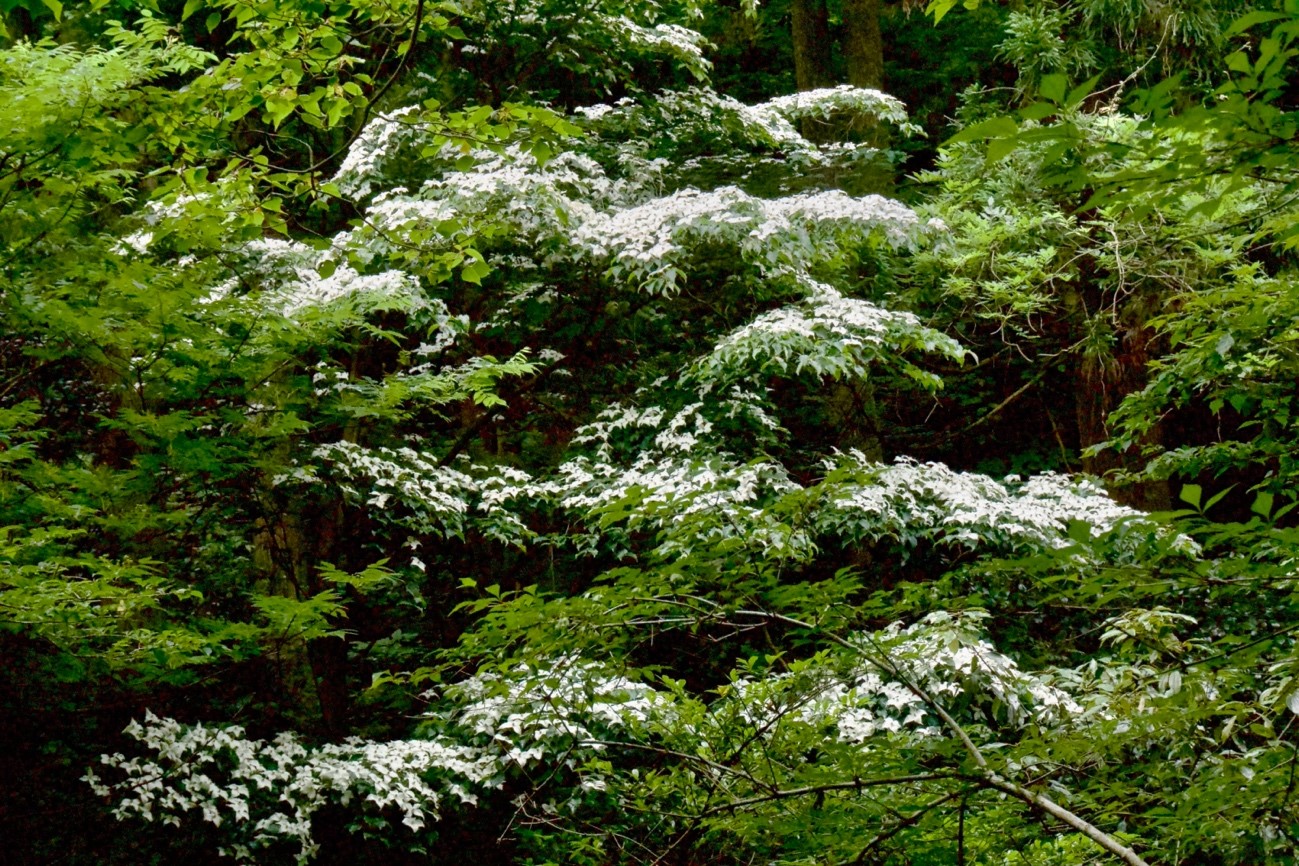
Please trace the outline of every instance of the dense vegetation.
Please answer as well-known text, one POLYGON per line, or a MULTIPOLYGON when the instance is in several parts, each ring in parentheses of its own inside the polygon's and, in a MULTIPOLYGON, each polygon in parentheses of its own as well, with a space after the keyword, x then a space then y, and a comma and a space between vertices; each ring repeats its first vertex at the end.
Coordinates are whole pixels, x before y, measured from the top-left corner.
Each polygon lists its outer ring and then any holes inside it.
POLYGON ((0 830, 5 861, 25 864, 318 863, 1292 864, 1299 855, 1299 597, 1298 593, 1299 369, 1299 3, 1294 0, 930 0, 662 0, 93 0, 0 3, 0 830))

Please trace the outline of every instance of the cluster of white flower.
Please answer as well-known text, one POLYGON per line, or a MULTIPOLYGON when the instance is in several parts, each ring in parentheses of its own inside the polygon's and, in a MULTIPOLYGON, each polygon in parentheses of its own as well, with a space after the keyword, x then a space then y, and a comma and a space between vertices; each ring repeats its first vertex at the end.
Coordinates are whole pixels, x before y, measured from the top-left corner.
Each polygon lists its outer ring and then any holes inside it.
POLYGON ((660 561, 671 561, 709 544, 736 544, 752 548, 766 556, 802 555, 814 548, 805 528, 791 526, 767 508, 781 496, 801 490, 781 464, 766 460, 741 463, 718 456, 703 462, 697 457, 658 452, 641 453, 629 466, 578 457, 561 465, 552 479, 530 486, 536 496, 544 496, 588 522, 606 527, 619 523, 633 529, 649 529, 658 533, 659 542, 647 555, 660 561))
MULTIPOLYGON (((287 732, 269 741, 249 739, 241 727, 190 726, 146 712, 143 722, 132 722, 125 732, 154 754, 148 757, 102 756, 101 763, 117 778, 109 782, 92 768, 83 778, 99 796, 117 798, 115 813, 119 819, 135 816, 177 825, 187 813, 196 812, 209 824, 230 824, 233 843, 223 852, 245 862, 257 862, 256 850, 282 840, 299 843, 298 863, 310 861, 319 849, 312 835, 312 817, 328 803, 365 803, 378 810, 395 809, 403 824, 416 832, 436 817, 446 798, 463 805, 477 804, 478 793, 499 788, 510 769, 560 757, 575 768, 577 754, 603 751, 599 741, 608 731, 670 717, 670 702, 651 688, 609 671, 606 666, 574 657, 560 657, 517 668, 507 674, 481 673, 445 690, 451 709, 429 716, 448 732, 425 739, 378 742, 352 738, 342 743, 308 746, 287 732)), ((599 773, 583 770, 579 791, 601 790, 606 782, 599 773)))
POLYGON ((810 117, 827 119, 839 113, 871 117, 892 123, 910 131, 919 131, 909 125, 905 106, 899 99, 875 89, 861 88, 848 85, 833 87, 801 91, 778 97, 754 107, 758 111, 772 113, 790 120, 797 120, 810 117))
POLYGON ((692 378, 705 382, 723 382, 772 374, 788 375, 809 372, 819 376, 865 377, 871 363, 881 358, 895 359, 911 348, 939 354, 959 362, 966 354, 957 341, 922 324, 914 314, 887 310, 864 300, 846 298, 829 286, 811 283, 815 290, 807 304, 784 307, 762 315, 718 341, 709 355, 696 362, 691 371, 692 378))
POLYGON ((1070 544, 1066 533, 1071 523, 1084 522, 1096 538, 1127 522, 1154 527, 1140 512, 1113 502, 1099 485, 1087 480, 1047 473, 1020 484, 1014 476, 1002 482, 980 474, 955 471, 940 463, 923 463, 904 457, 889 465, 873 464, 855 450, 828 464, 831 472, 824 485, 825 499, 817 519, 820 531, 857 539, 893 538, 911 546, 922 539, 970 547, 989 546, 1004 549, 1062 548, 1070 544))
MULTIPOLYGON (((361 274, 346 260, 342 238, 335 240, 335 247, 322 251, 303 243, 272 238, 262 238, 246 244, 234 252, 248 264, 244 279, 258 281, 263 287, 254 300, 258 308, 297 318, 310 311, 320 310, 345 301, 361 314, 391 308, 408 312, 425 311, 443 323, 451 321, 445 305, 427 297, 417 276, 401 270, 388 270, 373 274, 361 274), (332 271, 326 276, 320 276, 326 262, 334 262, 332 271)), ((208 302, 227 297, 238 284, 232 281, 221 284, 208 294, 208 302)))
POLYGON ((393 254, 416 245, 428 253, 450 248, 459 238, 473 236, 477 228, 490 225, 493 235, 507 229, 501 242, 509 252, 492 254, 494 260, 514 272, 533 270, 546 261, 570 260, 587 256, 579 227, 601 219, 600 210, 643 198, 643 177, 614 180, 598 162, 580 153, 562 153, 540 166, 534 156, 516 145, 499 150, 476 149, 465 155, 447 145, 444 156, 429 161, 444 164, 445 171, 423 183, 415 193, 399 186, 376 195, 367 208, 364 225, 336 239, 335 244, 364 257, 393 254), (468 168, 451 169, 458 159, 473 162, 468 168))
POLYGON ((844 244, 859 242, 876 234, 895 248, 912 244, 920 235, 921 225, 913 210, 877 194, 855 198, 834 189, 766 201, 731 186, 709 191, 688 189, 628 207, 615 206, 636 197, 636 183, 611 180, 594 160, 575 154, 557 158, 543 166, 515 147, 504 152, 476 154, 475 167, 427 181, 416 196, 399 189, 379 195, 367 210, 367 220, 377 231, 357 230, 353 238, 341 242, 348 248, 364 245, 370 254, 393 252, 395 244, 409 244, 415 232, 427 246, 428 226, 483 221, 509 225, 511 243, 550 252, 551 257, 612 262, 611 276, 631 281, 654 293, 666 293, 678 287, 692 254, 699 249, 731 248, 763 271, 800 271, 836 255, 844 244))
MULTIPOLYGON (((361 248, 371 255, 387 254, 398 250, 401 244, 409 242, 409 238, 416 230, 442 226, 461 220, 464 215, 452 202, 409 195, 406 187, 396 187, 377 194, 366 208, 365 217, 367 223, 377 229, 371 238, 360 232, 354 232, 351 240, 365 242, 351 244, 361 248)), ((454 240, 460 232, 453 231, 438 235, 447 241, 454 240)), ((425 240, 425 250, 432 246, 425 240)))
MULTIPOLYGON (((687 459, 702 454, 719 455, 730 441, 716 426, 722 422, 733 431, 737 425, 746 430, 749 443, 756 447, 773 442, 782 429, 772 414, 764 391, 735 384, 725 389, 718 388, 716 382, 707 382, 696 389, 698 399, 680 408, 670 410, 658 405, 638 407, 616 402, 600 411, 594 420, 577 428, 571 444, 590 447, 592 462, 583 457, 559 469, 559 476, 569 478, 567 483, 547 486, 545 494, 537 487, 537 495, 564 496, 581 489, 596 475, 608 478, 618 477, 621 471, 612 465, 651 457, 657 460, 687 459)), ((643 396, 655 396, 656 383, 643 391, 643 396)))
POLYGON ((601 411, 595 420, 579 428, 572 441, 576 444, 593 444, 600 459, 606 461, 613 460, 613 444, 620 431, 630 431, 632 444, 639 445, 649 432, 658 431, 652 440, 655 447, 663 452, 692 453, 713 428, 713 424, 702 412, 705 406, 701 403, 693 403, 669 415, 661 406, 650 406, 642 409, 615 403, 601 411))
POLYGON ((419 309, 427 305, 418 277, 404 271, 390 270, 375 274, 361 275, 347 263, 338 265, 330 276, 322 278, 316 275, 302 279, 296 283, 281 284, 269 299, 272 304, 278 304, 285 315, 292 316, 307 309, 323 307, 343 299, 354 302, 359 310, 369 311, 386 308, 419 309))
POLYGON ((129 254, 128 250, 137 255, 146 255, 153 240, 154 236, 152 231, 140 230, 124 237, 115 245, 113 251, 118 254, 125 256, 129 254))
POLYGON ((739 150, 754 151, 775 148, 798 151, 816 149, 779 113, 748 105, 708 88, 693 87, 683 90, 661 92, 653 101, 641 104, 627 97, 611 105, 593 105, 579 110, 580 114, 602 131, 632 136, 641 140, 660 134, 689 152, 697 139, 712 140, 722 134, 739 150))
MULTIPOLYGON (((471 54, 488 53, 507 39, 517 51, 519 44, 530 39, 538 40, 534 51, 546 51, 551 62, 589 63, 593 51, 604 51, 608 41, 618 46, 616 54, 638 53, 664 56, 681 64, 697 78, 704 78, 711 65, 704 54, 707 41, 698 31, 672 24, 639 23, 622 14, 609 14, 596 2, 574 6, 551 7, 541 0, 471 0, 458 5, 458 11, 476 20, 483 29, 481 35, 461 46, 461 50, 471 54)), ((658 12, 657 4, 642 4, 634 8, 641 14, 658 12)), ((622 4, 606 4, 621 9, 633 8, 622 4)), ((598 77, 604 71, 597 68, 594 72, 598 77)))
POLYGON ((855 197, 834 189, 771 200, 766 207, 769 222, 760 237, 784 231, 785 224, 814 236, 814 242, 818 245, 842 232, 851 232, 857 236, 879 230, 891 247, 898 248, 910 246, 918 239, 921 227, 917 215, 909 208, 894 200, 878 195, 855 197))
MULTIPOLYGON (((393 498, 422 515, 424 524, 430 529, 447 525, 458 526, 459 520, 469 509, 468 498, 478 488, 474 479, 456 470, 441 466, 410 448, 392 449, 388 448, 368 449, 350 442, 342 441, 317 447, 312 457, 329 461, 337 472, 347 479, 363 478, 366 482, 365 496, 367 504, 383 510, 393 498)), ((341 489, 353 496, 363 496, 361 491, 344 484, 341 489)))
MULTIPOLYGON (((793 163, 809 165, 846 158, 850 160, 875 151, 872 147, 833 142, 818 145, 804 137, 792 122, 805 118, 827 119, 838 116, 888 122, 909 135, 920 131, 909 120, 902 102, 878 90, 843 86, 804 91, 750 106, 707 88, 696 87, 661 93, 652 102, 642 105, 626 98, 612 105, 596 105, 578 109, 578 113, 599 129, 630 134, 659 143, 665 137, 689 153, 697 141, 713 142, 721 135, 736 151, 746 151, 751 159, 756 151, 774 150, 793 163)), ((709 159, 723 156, 714 152, 709 159)))
MULTIPOLYGON (((166 237, 191 233, 196 225, 217 223, 227 227, 236 224, 243 216, 260 208, 261 203, 256 192, 233 177, 222 177, 205 189, 192 193, 187 185, 178 185, 145 202, 133 219, 136 230, 118 239, 111 247, 116 254, 129 257, 146 255, 166 237)), ((186 266, 194 263, 193 257, 187 256, 180 260, 186 266)))
POLYGON ((948 734, 930 701, 949 711, 958 702, 985 715, 981 720, 1018 728, 1031 724, 1054 726, 1070 723, 1084 712, 1082 705, 1056 684, 1053 672, 1024 672, 1014 660, 997 650, 976 628, 978 617, 968 613, 958 618, 940 610, 907 627, 899 622, 879 632, 850 635, 847 641, 860 647, 859 654, 846 659, 837 655, 806 663, 795 663, 791 670, 757 677, 738 677, 723 691, 724 701, 710 711, 713 718, 732 716, 774 738, 785 723, 809 725, 818 730, 834 727, 841 742, 867 746, 873 736, 898 734, 927 739, 948 734))
POLYGON ((178 825, 182 816, 194 810, 215 826, 230 821, 238 843, 225 851, 243 861, 254 862, 253 849, 286 839, 300 843, 298 862, 309 861, 318 850, 310 828, 313 814, 330 802, 363 801, 378 809, 395 807, 405 825, 416 831, 436 817, 439 805, 447 794, 465 805, 476 802, 475 790, 499 786, 499 758, 478 748, 443 739, 374 742, 356 739, 309 748, 288 732, 269 741, 248 739, 241 727, 188 726, 146 712, 144 723, 133 722, 125 731, 156 755, 129 759, 120 754, 104 755, 100 761, 122 779, 109 784, 92 770, 84 778, 100 796, 117 796, 116 815, 121 819, 132 815, 178 825))
POLYGON ((645 454, 628 468, 576 457, 559 467, 552 489, 560 493, 560 505, 578 512, 590 514, 631 499, 636 500, 630 516, 633 521, 664 525, 687 520, 691 515, 706 511, 726 511, 735 516, 739 506, 768 498, 773 494, 798 489, 780 464, 772 462, 732 465, 719 461, 703 463, 687 458, 671 459, 659 454, 645 454))
POLYGON ((867 657, 885 647, 890 662, 935 700, 965 694, 991 714, 996 706, 1008 725, 1021 726, 1030 722, 1048 726, 1065 724, 1082 713, 1082 706, 1067 692, 1055 685, 1051 673, 1025 672, 1013 659, 998 651, 975 627, 982 616, 969 613, 958 616, 940 610, 907 627, 897 622, 874 638, 856 637, 867 657))
POLYGON ((702 77, 711 66, 703 53, 708 41, 698 32, 678 25, 660 24, 649 26, 639 24, 624 16, 602 16, 609 30, 632 47, 647 53, 663 54, 681 61, 698 76, 702 77))
POLYGON ((703 404, 693 404, 670 414, 658 407, 610 409, 580 433, 583 442, 595 446, 595 457, 573 457, 542 480, 508 467, 466 467, 472 474, 443 466, 411 449, 365 449, 347 442, 319 447, 315 454, 346 479, 341 489, 379 509, 400 503, 404 511, 391 516, 417 531, 442 535, 459 533, 468 518, 492 521, 496 536, 513 541, 529 535, 522 509, 530 503, 549 502, 596 526, 602 521, 661 532, 659 546, 648 553, 660 559, 723 541, 752 545, 768 554, 800 556, 814 552, 819 536, 875 541, 888 538, 910 547, 921 541, 997 550, 1049 549, 1067 546, 1069 525, 1082 520, 1096 536, 1122 525, 1138 523, 1154 531, 1140 513, 1115 503, 1095 483, 1053 475, 1038 476, 1022 484, 903 458, 890 465, 871 463, 855 450, 832 462, 827 479, 810 489, 793 482, 782 465, 770 460, 739 462, 717 455, 701 459, 696 442, 713 424, 700 411, 703 404), (810 508, 808 520, 795 528, 772 512, 773 504, 810 508), (628 449, 629 462, 620 462, 613 439, 623 432, 649 446, 628 449))
POLYGON ((552 238, 565 236, 569 225, 585 221, 593 215, 595 207, 610 200, 617 189, 600 166, 588 157, 574 153, 561 154, 540 167, 535 158, 515 146, 500 152, 474 151, 475 166, 466 171, 451 172, 425 183, 420 192, 421 197, 447 203, 460 218, 490 219, 510 226, 517 242, 525 246, 552 238))
POLYGON ((856 664, 841 670, 827 664, 754 678, 748 677, 734 680, 724 693, 728 711, 747 725, 765 730, 768 738, 779 735, 781 726, 786 724, 809 725, 819 730, 833 728, 841 742, 859 745, 878 735, 904 733, 922 738, 936 736, 940 733, 926 704, 902 683, 887 678, 868 665, 856 664))
MULTIPOLYGON (((834 189, 773 200, 758 198, 730 185, 711 190, 686 189, 648 200, 664 163, 618 147, 615 166, 607 168, 589 156, 569 151, 540 165, 530 151, 517 145, 464 152, 458 145, 444 144, 439 152, 421 157, 422 170, 433 174, 414 192, 398 186, 375 196, 366 209, 364 224, 337 237, 329 255, 303 249, 283 306, 291 311, 357 292, 409 292, 415 288, 396 272, 361 276, 348 263, 420 249, 430 252, 451 249, 479 225, 492 224, 493 245, 504 246, 509 258, 527 250, 531 268, 584 261, 607 267, 610 276, 657 294, 678 289, 697 253, 738 251, 742 261, 766 274, 799 273, 838 254, 843 247, 874 236, 895 247, 913 244, 924 230, 914 212, 895 201, 876 195, 854 198, 834 189), (328 258, 340 264, 327 280, 310 274, 328 258)), ((669 118, 697 116, 702 105, 710 116, 697 122, 733 127, 747 149, 775 147, 806 155, 821 151, 801 137, 787 118, 854 109, 900 123, 905 116, 900 103, 874 91, 837 87, 750 107, 698 88, 663 94, 648 107, 622 101, 617 107, 591 106, 582 113, 601 128, 645 124, 648 111, 660 125, 669 118)), ((376 117, 354 144, 334 181, 345 193, 365 198, 399 155, 432 135, 412 108, 376 117)), ((654 41, 686 39, 672 28, 648 28, 620 18, 616 27, 654 41)), ((500 260, 497 250, 487 249, 494 262, 500 260)))
POLYGON ((920 692, 939 702, 968 697, 994 721, 1011 726, 1064 724, 1082 712, 1081 706, 1046 677, 1022 671, 1013 660, 997 651, 972 625, 970 614, 958 619, 939 611, 908 627, 897 624, 877 633, 848 638, 861 646, 860 656, 801 665, 794 672, 735 679, 708 713, 681 715, 673 698, 596 662, 574 655, 545 658, 504 671, 485 671, 444 689, 445 706, 427 717, 440 733, 428 739, 379 742, 356 739, 309 748, 287 732, 270 741, 248 739, 241 728, 190 727, 146 713, 143 725, 134 721, 126 731, 154 754, 146 758, 104 755, 101 762, 119 779, 108 783, 92 769, 84 777, 99 796, 117 796, 116 814, 177 824, 190 811, 217 826, 230 821, 236 842, 225 851, 243 861, 254 861, 254 850, 285 839, 298 842, 300 864, 316 855, 311 819, 325 804, 360 802, 397 811, 404 825, 416 831, 435 818, 447 796, 464 805, 476 804, 478 793, 499 788, 510 770, 557 760, 579 776, 566 808, 574 809, 585 792, 605 789, 609 780, 581 758, 607 750, 607 740, 663 736, 694 738, 702 755, 710 729, 732 717, 762 730, 770 740, 789 722, 823 728, 833 725, 841 742, 864 746, 878 735, 900 734, 930 739, 943 733, 935 712, 920 692), (888 669, 875 663, 887 656, 888 669))
POLYGON ((416 120, 420 106, 409 106, 381 114, 372 119, 352 143, 342 163, 331 180, 343 194, 362 199, 371 192, 374 183, 384 176, 385 164, 400 147, 422 139, 426 134, 423 128, 416 120))
MULTIPOLYGON (((528 534, 525 524, 506 505, 534 493, 531 476, 520 470, 504 467, 465 466, 470 472, 440 465, 438 461, 411 448, 368 448, 342 441, 316 447, 312 457, 328 462, 334 475, 342 479, 339 487, 345 494, 374 508, 387 511, 390 518, 419 533, 446 536, 462 534, 467 519, 475 517, 488 521, 483 531, 502 540, 514 542, 528 534), (396 505, 401 505, 401 512, 392 509, 396 505)), ((318 480, 313 472, 306 480, 318 480)))
POLYGON ((451 711, 438 714, 464 732, 514 744, 506 755, 507 762, 522 764, 541 757, 545 750, 538 745, 556 739, 579 743, 601 739, 596 727, 617 728, 644 723, 669 711, 666 699, 650 687, 610 670, 605 664, 570 655, 517 666, 506 674, 485 671, 447 688, 444 695, 455 705, 451 711), (536 751, 518 751, 519 745, 526 743, 536 751))
POLYGON ((860 242, 877 233, 894 248, 914 243, 921 225, 913 210, 877 194, 855 198, 836 190, 808 193, 775 200, 756 198, 731 185, 710 191, 687 189, 626 209, 597 214, 576 228, 573 241, 594 258, 612 260, 611 275, 632 281, 651 293, 666 294, 678 289, 688 259, 696 249, 728 248, 767 273, 800 273, 813 264, 833 258, 846 243, 860 242))

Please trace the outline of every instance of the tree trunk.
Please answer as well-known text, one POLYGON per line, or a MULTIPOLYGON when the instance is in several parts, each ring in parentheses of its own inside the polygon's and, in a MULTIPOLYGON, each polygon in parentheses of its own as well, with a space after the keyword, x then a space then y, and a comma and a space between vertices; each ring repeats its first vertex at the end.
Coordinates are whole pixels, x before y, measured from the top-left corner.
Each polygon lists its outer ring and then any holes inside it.
POLYGON ((883 38, 880 24, 881 0, 844 0, 844 23, 845 31, 843 49, 846 61, 848 82, 857 87, 883 89, 884 77, 883 38))
MULTIPOLYGON (((1118 335, 1114 353, 1108 357, 1080 356, 1076 363, 1075 401, 1079 446, 1083 451, 1110 438, 1108 418, 1125 396, 1139 390, 1145 385, 1153 333, 1142 325, 1133 325, 1118 335)), ((1136 483, 1115 483, 1114 473, 1136 472, 1145 466, 1139 445, 1122 452, 1110 449, 1082 458, 1083 471, 1104 478, 1107 488, 1118 502, 1147 511, 1164 511, 1172 508, 1171 486, 1167 480, 1136 483)), ((1157 424, 1151 431, 1145 444, 1157 443, 1163 437, 1157 424)))
POLYGON ((832 83, 830 64, 830 43, 827 6, 825 0, 791 0, 792 39, 797 90, 803 91, 828 86, 832 83))
POLYGON ((853 449, 860 450, 868 460, 883 462, 884 456, 880 432, 880 409, 872 383, 867 380, 845 380, 830 383, 826 397, 827 421, 836 431, 836 446, 844 450, 853 449))
MULTIPOLYGON (((340 500, 331 502, 305 501, 289 511, 267 514, 259 523, 254 544, 254 561, 264 576, 256 591, 304 601, 329 588, 319 577, 318 568, 321 562, 337 561, 338 541, 344 518, 340 500)), ((347 643, 337 636, 311 640, 287 633, 268 647, 265 655, 274 667, 276 702, 294 726, 331 738, 346 734, 349 703, 347 684, 347 643)))

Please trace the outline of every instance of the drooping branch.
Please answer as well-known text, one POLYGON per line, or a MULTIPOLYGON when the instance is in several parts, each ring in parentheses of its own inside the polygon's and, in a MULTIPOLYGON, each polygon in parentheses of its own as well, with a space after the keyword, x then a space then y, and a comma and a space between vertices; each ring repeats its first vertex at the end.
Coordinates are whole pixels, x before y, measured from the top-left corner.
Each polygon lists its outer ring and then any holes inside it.
POLYGON ((964 801, 964 797, 969 793, 965 790, 961 789, 946 794, 931 801, 910 815, 900 818, 895 825, 877 834, 861 849, 856 858, 852 861, 851 866, 863 866, 868 855, 872 853, 877 847, 895 836, 902 831, 914 825, 935 809, 959 797, 964 801))
POLYGON ((787 799, 820 794, 833 791, 859 791, 869 788, 913 783, 945 780, 959 777, 955 774, 947 773, 934 773, 932 774, 916 774, 853 780, 777 790, 769 794, 735 800, 706 809, 701 816, 707 816, 732 811, 753 805, 787 799))
POLYGON ((1061 821, 1132 866, 1149 866, 1148 862, 1132 849, 1049 798, 1014 782, 1003 778, 994 773, 988 773, 985 778, 985 782, 988 786, 1009 794, 1061 821))
POLYGON ((764 618, 822 634, 830 641, 864 658, 872 664, 894 676, 910 691, 930 708, 962 746, 979 771, 976 778, 984 785, 1014 796, 1032 807, 1056 818, 1087 837, 1107 851, 1117 856, 1130 866, 1149 866, 1148 862, 1132 849, 1079 816, 1045 796, 1004 777, 993 771, 984 755, 965 730, 938 701, 888 658, 887 653, 876 644, 873 652, 868 652, 859 645, 796 618, 772 612, 756 610, 738 610, 734 614, 764 618))

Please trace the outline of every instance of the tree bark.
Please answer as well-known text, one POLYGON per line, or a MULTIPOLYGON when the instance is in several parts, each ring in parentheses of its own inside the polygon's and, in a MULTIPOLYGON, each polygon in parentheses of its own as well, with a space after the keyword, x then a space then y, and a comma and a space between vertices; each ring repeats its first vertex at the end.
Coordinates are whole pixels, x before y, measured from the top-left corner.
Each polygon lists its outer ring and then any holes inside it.
POLYGON ((825 0, 791 0, 792 43, 793 47, 796 85, 798 90, 803 91, 828 86, 832 83, 830 64, 830 44, 827 6, 825 0))
MULTIPOLYGON (((1164 511, 1172 508, 1171 486, 1168 481, 1155 480, 1136 483, 1114 483, 1114 473, 1136 472, 1144 466, 1145 461, 1138 445, 1121 452, 1110 449, 1088 456, 1085 449, 1110 439, 1109 417, 1126 395, 1141 390, 1146 383, 1150 354, 1155 335, 1149 328, 1138 322, 1119 324, 1113 353, 1080 354, 1075 361, 1075 407, 1079 446, 1084 452, 1082 463, 1083 471, 1105 479, 1106 487, 1118 502, 1146 511, 1164 511)), ((1154 444, 1162 439, 1160 427, 1156 424, 1144 444, 1154 444)), ((1078 309, 1086 309, 1076 291, 1069 304, 1078 309)), ((1139 319, 1140 313, 1128 309, 1127 316, 1139 319)))
POLYGON ((847 67, 848 82, 856 87, 882 89, 884 84, 884 67, 883 40, 880 21, 881 0, 844 0, 844 38, 843 49, 847 67))
POLYGON ((836 440, 839 448, 860 450, 868 460, 879 462, 885 460, 880 432, 880 410, 872 382, 862 379, 837 381, 829 385, 826 396, 827 420, 837 432, 836 440))

